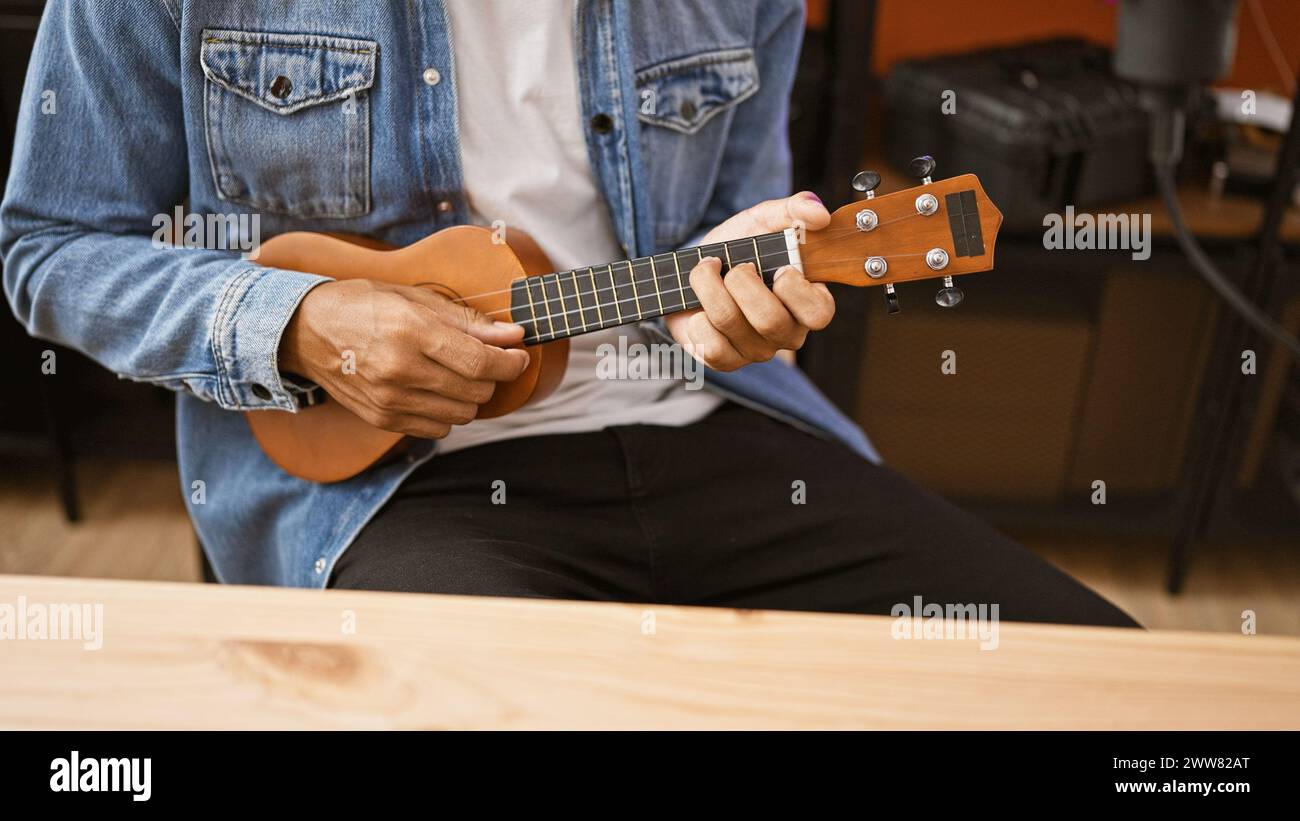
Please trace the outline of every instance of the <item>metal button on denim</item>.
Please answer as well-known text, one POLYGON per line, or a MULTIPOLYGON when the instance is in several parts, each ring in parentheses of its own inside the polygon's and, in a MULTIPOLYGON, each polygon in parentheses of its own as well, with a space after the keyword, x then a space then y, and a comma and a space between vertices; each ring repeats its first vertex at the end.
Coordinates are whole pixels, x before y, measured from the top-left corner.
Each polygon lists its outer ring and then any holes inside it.
POLYGON ((231 196, 241 196, 244 192, 244 187, 242 182, 239 178, 226 174, 220 174, 219 181, 222 191, 231 196))
POLYGON ((287 77, 283 75, 279 75, 273 80, 270 88, 273 95, 282 100, 287 98, 291 92, 293 87, 292 81, 287 77))
POLYGON ((592 129, 599 134, 606 134, 612 131, 614 126, 614 122, 608 114, 602 113, 598 113, 592 117, 590 124, 592 129))
POLYGON ((687 120, 691 120, 697 112, 697 108, 693 102, 689 100, 686 100, 681 103, 679 111, 682 117, 687 120))
POLYGON ((424 81, 430 86, 435 86, 440 82, 441 78, 440 72, 436 68, 430 67, 425 69, 422 76, 424 81))
POLYGON ((436 206, 438 212, 444 214, 451 212, 454 206, 452 202, 448 200, 439 201, 436 206))
POLYGON ((253 384, 251 387, 252 393, 258 398, 264 400, 270 400, 272 395, 270 390, 261 384, 253 384))

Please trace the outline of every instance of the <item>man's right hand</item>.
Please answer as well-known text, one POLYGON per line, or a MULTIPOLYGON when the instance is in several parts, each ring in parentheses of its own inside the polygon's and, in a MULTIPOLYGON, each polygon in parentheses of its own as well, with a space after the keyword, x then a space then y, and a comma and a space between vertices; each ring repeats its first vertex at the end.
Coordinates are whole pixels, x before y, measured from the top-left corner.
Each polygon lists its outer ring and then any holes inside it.
POLYGON ((387 430, 424 438, 443 438, 452 425, 469 423, 493 393, 497 382, 517 379, 530 361, 523 349, 503 347, 520 343, 524 334, 521 326, 497 321, 422 288, 393 285, 361 279, 326 282, 313 288, 302 300, 281 337, 278 365, 281 372, 300 375, 320 385, 336 400, 369 424, 387 430))

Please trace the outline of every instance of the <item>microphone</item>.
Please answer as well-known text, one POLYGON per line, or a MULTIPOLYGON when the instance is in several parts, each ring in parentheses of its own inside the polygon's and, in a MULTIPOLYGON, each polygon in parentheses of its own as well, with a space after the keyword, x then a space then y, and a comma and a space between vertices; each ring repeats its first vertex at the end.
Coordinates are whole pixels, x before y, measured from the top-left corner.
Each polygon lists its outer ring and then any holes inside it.
POLYGON ((1188 260, 1210 288, 1255 329, 1285 347, 1291 355, 1300 360, 1300 341, 1249 299, 1215 266, 1186 225, 1176 191, 1175 170, 1182 157, 1186 109, 1196 91, 1227 74, 1235 57, 1237 0, 1121 0, 1113 65, 1116 75, 1139 86, 1139 102, 1151 114, 1149 152, 1159 190, 1174 228, 1175 237, 1188 260))

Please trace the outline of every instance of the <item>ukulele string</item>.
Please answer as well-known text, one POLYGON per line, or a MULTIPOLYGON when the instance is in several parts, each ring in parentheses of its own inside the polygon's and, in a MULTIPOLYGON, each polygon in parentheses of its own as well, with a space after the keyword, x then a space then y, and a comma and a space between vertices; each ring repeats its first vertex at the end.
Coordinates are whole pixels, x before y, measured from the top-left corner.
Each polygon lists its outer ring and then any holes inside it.
MULTIPOLYGON (((558 278, 567 275, 572 274, 581 279, 588 276, 587 272, 591 271, 593 275, 602 268, 611 269, 611 265, 629 262, 625 260, 620 262, 594 266, 590 266, 559 272, 554 272, 518 278, 514 281, 537 279, 547 276, 554 276, 558 278)), ((456 302, 503 294, 512 293, 514 289, 512 284, 512 288, 500 289, 457 297, 449 301, 456 302)), ((760 254, 759 258, 779 256, 784 256, 789 252, 783 251, 760 254)), ((614 290, 616 286, 612 285, 608 287, 597 287, 591 294, 614 290)), ((658 273, 651 278, 657 281, 673 275, 665 273, 658 273)), ((649 259, 649 257, 641 257, 630 261, 634 261, 649 259)), ((712 256, 721 260, 723 258, 712 255, 705 255, 701 258, 712 256)), ((740 263, 753 262, 753 260, 745 260, 740 263)), ((762 273, 771 273, 774 271, 765 271, 762 273)), ((682 276, 685 278, 685 271, 682 276)), ((584 295, 588 293, 583 291, 584 295)), ((672 252, 664 252, 667 254, 672 252)))
MULTIPOLYGON (((594 277, 595 271, 599 268, 608 268, 612 276, 614 262, 598 266, 587 266, 562 272, 552 272, 519 278, 525 280, 539 278, 547 276, 556 276, 557 287, 559 283, 559 277, 565 274, 580 276, 582 272, 591 272, 590 276, 594 277)), ((463 303, 470 300, 510 293, 514 290, 513 284, 512 287, 456 297, 450 301, 463 303)), ((846 234, 862 234, 861 229, 853 228, 829 228, 814 232, 822 236, 833 235, 842 236, 846 234)), ((918 213, 910 213, 877 223, 878 228, 908 219, 923 216, 918 213)), ((853 261, 867 258, 855 256, 846 258, 823 260, 818 260, 817 265, 853 261)), ((758 259, 788 255, 788 250, 757 254, 758 259)), ((615 291, 616 287, 611 283, 610 287, 597 287, 590 293, 594 295, 607 291, 615 291)), ((718 243, 697 247, 689 250, 695 250, 704 258, 703 249, 725 243, 718 243)), ((891 254, 889 258, 908 256, 924 256, 920 253, 913 254, 891 254)), ((508 313, 511 309, 507 308, 484 313, 490 315, 504 312, 508 313)), ((617 292, 614 304, 629 301, 617 299, 617 292)), ((543 286, 543 302, 549 299, 545 294, 545 290, 543 286)), ((656 274, 653 278, 657 283, 661 275, 656 274)), ((567 311, 556 316, 563 316, 574 311, 567 311)), ((682 250, 677 252, 663 252, 667 254, 683 253, 682 250)), ((741 241, 743 240, 727 240, 726 243, 741 241)), ((640 259, 652 259, 652 257, 641 257, 640 259)), ((805 272, 809 264, 804 263, 805 272)), ((561 302, 563 302, 563 292, 561 292, 561 302)), ((720 258, 715 255, 708 255, 720 258)))
MULTIPOLYGON (((544 321, 563 320, 576 315, 580 321, 584 312, 590 313, 598 306, 588 307, 582 307, 580 300, 578 309, 566 309, 556 313, 548 313, 535 319, 537 323, 544 321)), ((640 310, 640 300, 637 296, 619 299, 616 294, 614 302, 601 302, 598 307, 606 309, 612 306, 620 306, 626 303, 632 302, 636 303, 638 316, 634 317, 628 316, 624 322, 617 324, 626 324, 643 319, 646 314, 640 310)), ((824 265, 842 262, 856 262, 862 258, 856 256, 842 259, 820 260, 814 265, 824 265)), ((498 314, 510 314, 514 311, 513 306, 494 310, 481 312, 485 316, 491 317, 498 314)), ((911 253, 909 254, 894 254, 886 259, 897 259, 905 257, 924 257, 925 253, 911 253)), ((695 308, 698 304, 694 306, 684 306, 673 311, 651 314, 650 319, 680 310, 687 310, 695 308)), ((657 302, 661 294, 657 292, 653 297, 657 302)), ((600 327, 593 330, 616 326, 605 326, 602 322, 600 327)), ((805 273, 810 266, 804 263, 805 273)), ((885 284, 872 281, 867 284, 885 284)), ((563 308, 563 293, 560 300, 563 308)), ((619 317, 623 316, 619 307, 619 317)), ((647 300, 652 299, 651 295, 647 296, 647 300)), ((936 276, 943 275, 936 272, 936 276)))
MULTIPOLYGON (((576 274, 584 270, 593 272, 600 267, 609 268, 612 274, 612 266, 617 263, 608 263, 604 265, 586 266, 561 272, 551 272, 519 278, 520 279, 530 279, 548 276, 559 276, 565 273, 571 273, 576 274)), ((862 234, 861 230, 855 227, 848 228, 828 228, 813 232, 821 236, 834 235, 841 236, 847 234, 862 234)), ((513 287, 457 297, 461 300, 467 300, 513 292, 513 287)), ((704 259, 702 250, 706 248, 745 240, 743 238, 739 240, 728 240, 721 243, 714 243, 674 252, 664 252, 664 255, 683 253, 688 250, 695 250, 704 259)), ((918 213, 910 213, 877 223, 877 228, 912 218, 922 216, 918 213)), ((758 258, 777 256, 788 254, 788 250, 758 254, 758 258)), ((852 261, 857 258, 826 260, 821 262, 831 262, 852 261)), ((613 285, 609 288, 598 288, 593 293, 613 289, 613 285)), ((639 259, 649 259, 652 257, 640 257, 639 259)))

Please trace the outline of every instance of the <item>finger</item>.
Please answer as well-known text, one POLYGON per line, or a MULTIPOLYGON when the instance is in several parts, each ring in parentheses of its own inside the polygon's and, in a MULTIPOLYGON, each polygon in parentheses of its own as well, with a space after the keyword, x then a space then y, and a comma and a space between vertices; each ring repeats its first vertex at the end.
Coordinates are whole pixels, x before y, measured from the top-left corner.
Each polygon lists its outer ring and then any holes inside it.
POLYGON ((410 287, 403 290, 403 295, 430 309, 452 326, 488 344, 504 347, 521 344, 525 331, 521 325, 495 320, 473 307, 460 302, 455 302, 425 288, 410 287))
POLYGON ((689 345, 689 336, 687 328, 692 317, 703 312, 700 308, 695 308, 670 314, 665 317, 665 326, 675 341, 685 347, 689 345))
POLYGON ((427 329, 421 346, 426 356, 444 365, 456 373, 473 380, 511 381, 517 378, 529 364, 529 354, 522 349, 516 348, 505 349, 490 345, 439 322, 427 329))
POLYGON ((787 211, 791 225, 801 223, 809 230, 819 230, 828 226, 832 215, 817 195, 809 191, 804 191, 786 199, 787 211))
POLYGON ((479 408, 475 403, 452 399, 434 392, 415 389, 396 389, 389 391, 382 391, 373 399, 385 411, 405 416, 412 416, 443 423, 457 425, 467 424, 476 418, 479 408))
POLYGON ((375 407, 371 402, 352 409, 365 422, 377 428, 401 434, 431 439, 439 439, 445 437, 450 431, 452 424, 416 415, 402 413, 375 407))
POLYGON ((796 348, 802 345, 807 330, 798 324, 784 304, 761 280, 754 265, 748 262, 731 269, 724 278, 724 285, 744 314, 749 324, 758 334, 778 348, 796 348))
POLYGON ((463 329, 466 333, 488 344, 500 347, 519 346, 523 341, 525 331, 523 325, 502 321, 495 321, 476 311, 477 317, 465 322, 463 329))
POLYGON ((751 327, 743 312, 724 284, 720 275, 721 263, 716 258, 707 257, 695 266, 690 273, 690 283, 712 327, 721 333, 731 343, 732 347, 749 361, 767 361, 776 351, 776 346, 770 343, 751 327))
POLYGON ((412 379, 410 387, 414 389, 428 391, 453 399, 480 405, 489 401, 494 393, 497 383, 487 379, 472 379, 464 376, 437 362, 425 359, 425 366, 422 373, 412 379))
POLYGON ((794 266, 784 266, 775 273, 772 290, 800 325, 811 330, 821 330, 829 324, 835 313, 835 302, 833 296, 823 283, 812 283, 794 266))
POLYGON ((403 415, 396 416, 393 420, 392 426, 385 429, 415 437, 429 439, 441 439, 446 437, 450 432, 452 426, 447 423, 429 419, 416 415, 403 415))
POLYGON ((730 233, 733 229, 742 236, 778 231, 800 224, 810 230, 818 230, 826 227, 830 221, 830 213, 815 194, 805 191, 786 198, 763 201, 752 206, 725 223, 730 233))
POLYGON ((687 325, 686 331, 689 342, 686 346, 688 352, 696 359, 709 367, 719 371, 732 371, 746 364, 750 361, 740 354, 726 337, 711 324, 706 313, 697 313, 691 317, 687 325))

